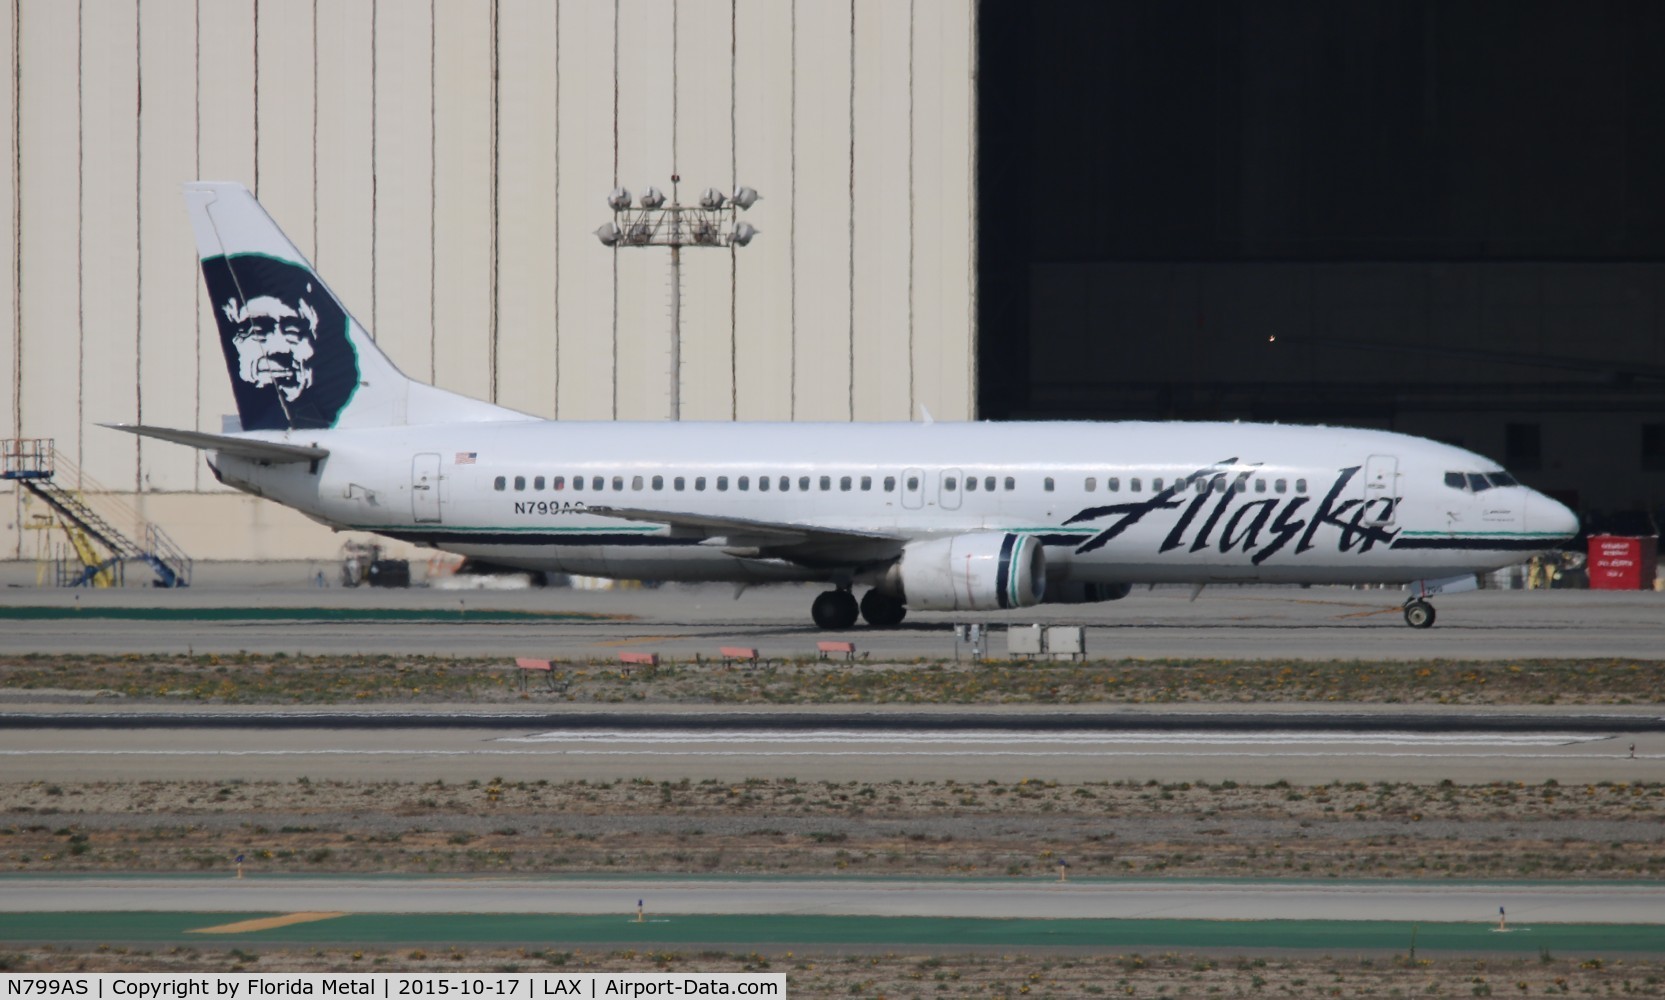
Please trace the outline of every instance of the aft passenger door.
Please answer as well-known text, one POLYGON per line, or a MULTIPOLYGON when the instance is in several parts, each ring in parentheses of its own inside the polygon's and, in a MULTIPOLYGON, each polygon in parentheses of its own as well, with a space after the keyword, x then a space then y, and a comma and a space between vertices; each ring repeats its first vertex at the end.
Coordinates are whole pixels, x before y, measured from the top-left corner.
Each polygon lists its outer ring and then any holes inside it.
POLYGON ((414 456, 412 468, 412 498, 413 518, 416 523, 437 523, 441 521, 440 472, 440 456, 436 453, 421 453, 414 456))
POLYGON ((1395 456, 1373 455, 1367 459, 1364 471, 1364 521, 1384 525, 1394 523, 1398 504, 1397 483, 1397 460, 1395 456))

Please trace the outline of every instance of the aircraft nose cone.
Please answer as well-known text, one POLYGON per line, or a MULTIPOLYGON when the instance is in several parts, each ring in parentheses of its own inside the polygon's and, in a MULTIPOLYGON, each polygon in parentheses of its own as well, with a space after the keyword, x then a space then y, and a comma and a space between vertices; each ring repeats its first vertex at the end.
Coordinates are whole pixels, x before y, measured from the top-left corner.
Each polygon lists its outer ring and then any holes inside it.
POLYGON ((1580 526, 1578 516, 1565 505, 1541 493, 1533 492, 1528 499, 1526 523, 1529 530, 1535 533, 1553 534, 1559 542, 1569 539, 1578 533, 1580 526))

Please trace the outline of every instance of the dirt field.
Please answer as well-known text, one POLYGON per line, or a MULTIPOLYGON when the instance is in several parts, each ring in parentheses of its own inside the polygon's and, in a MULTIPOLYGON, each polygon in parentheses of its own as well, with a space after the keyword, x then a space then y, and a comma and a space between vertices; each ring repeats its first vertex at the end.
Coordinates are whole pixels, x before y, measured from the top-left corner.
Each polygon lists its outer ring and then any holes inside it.
POLYGON ((967 662, 865 663, 850 665, 798 659, 753 669, 684 662, 626 671, 614 663, 557 662, 554 693, 537 684, 522 696, 516 671, 502 660, 375 656, 316 657, 256 656, 50 656, 37 654, 0 659, 0 703, 84 697, 98 701, 191 704, 515 703, 520 702, 726 704, 856 704, 1041 705, 1278 702, 1497 705, 1653 705, 1665 703, 1665 660, 1543 660, 1518 662, 1216 661, 967 662))
POLYGON ((13 871, 194 871, 226 866, 226 859, 243 852, 256 870, 283 872, 704 872, 1030 875, 1047 873, 1066 857, 1076 875, 1287 875, 1352 877, 1657 878, 1665 874, 1665 785, 1624 783, 1589 785, 1351 783, 1316 786, 1183 783, 812 782, 754 779, 738 784, 714 782, 330 782, 303 779, 293 782, 101 782, 0 784, 0 864, 13 871))

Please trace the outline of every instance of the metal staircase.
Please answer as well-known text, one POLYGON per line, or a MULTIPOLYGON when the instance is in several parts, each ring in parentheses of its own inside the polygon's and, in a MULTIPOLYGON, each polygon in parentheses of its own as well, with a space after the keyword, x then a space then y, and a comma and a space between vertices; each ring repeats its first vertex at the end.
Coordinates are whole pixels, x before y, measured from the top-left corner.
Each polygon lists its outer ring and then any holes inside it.
POLYGON ((59 573, 59 585, 75 586, 110 585, 121 580, 127 562, 145 562, 157 576, 153 584, 162 588, 189 586, 193 562, 158 525, 145 521, 131 508, 110 497, 104 506, 119 508, 119 520, 136 525, 140 541, 130 537, 86 503, 83 489, 70 489, 57 480, 57 472, 65 472, 67 479, 105 493, 55 452, 54 439, 20 438, 0 440, 0 479, 14 481, 47 504, 59 516, 79 558, 80 567, 59 573))

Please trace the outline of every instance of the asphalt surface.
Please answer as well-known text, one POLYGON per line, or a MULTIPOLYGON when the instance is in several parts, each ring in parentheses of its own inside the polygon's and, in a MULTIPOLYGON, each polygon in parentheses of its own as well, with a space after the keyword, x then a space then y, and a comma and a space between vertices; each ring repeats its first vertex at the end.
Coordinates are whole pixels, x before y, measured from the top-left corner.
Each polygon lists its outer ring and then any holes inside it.
POLYGON ((1207 589, 1193 602, 1188 588, 1138 589, 1121 601, 1094 605, 1048 606, 994 614, 916 613, 897 629, 856 628, 834 636, 820 631, 809 622, 808 607, 819 587, 755 587, 738 597, 726 586, 669 586, 653 590, 444 591, 316 588, 289 581, 261 586, 237 583, 178 590, 68 591, 15 586, 0 589, 0 608, 82 608, 73 620, 8 616, 0 633, 0 653, 365 653, 612 658, 625 649, 681 658, 715 655, 718 645, 745 645, 774 657, 814 655, 817 639, 847 638, 872 659, 970 657, 970 645, 956 644, 952 626, 960 621, 987 624, 995 630, 986 652, 1005 656, 1005 626, 1035 623, 1083 625, 1089 654, 1096 657, 1265 659, 1507 659, 1557 657, 1659 657, 1665 646, 1665 592, 1484 591, 1437 598, 1438 624, 1423 631, 1403 625, 1401 591, 1340 588, 1224 587, 1207 589), (170 615, 150 620, 97 618, 103 608, 156 608, 170 615), (580 613, 597 617, 526 621, 493 619, 490 612, 580 613), (389 611, 427 610, 428 618, 378 618, 389 611), (285 608, 296 610, 291 620, 269 617, 285 608), (194 609, 203 616, 195 621, 173 617, 194 609), (228 609, 260 609, 243 618, 228 609))
POLYGON ((1069 782, 1124 780, 1273 782, 1388 781, 1529 782, 1665 781, 1665 732, 1622 733, 1559 730, 1550 718, 1538 731, 1309 732, 1292 715, 1283 729, 1252 732, 1206 728, 1128 731, 987 729, 725 728, 685 729, 668 715, 659 724, 625 728, 405 728, 387 729, 207 728, 125 729, 33 728, 0 725, 0 769, 47 781, 190 779, 377 779, 410 781, 560 778, 564 780, 796 778, 802 780, 941 780, 1041 778, 1069 782))
POLYGON ((931 917, 977 915, 984 918, 1284 920, 1494 921, 1500 905, 1518 922, 1553 923, 1665 924, 1665 886, 1408 883, 1188 883, 899 880, 737 880, 677 878, 569 879, 358 879, 102 878, 8 878, 0 895, 0 912, 177 911, 206 912, 491 913, 628 914, 639 900, 655 915, 726 914, 797 914, 931 917))

